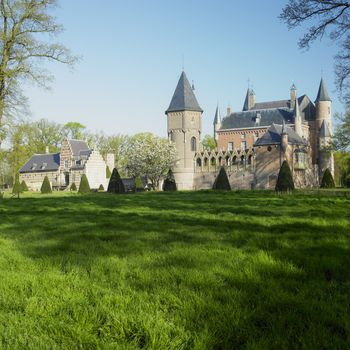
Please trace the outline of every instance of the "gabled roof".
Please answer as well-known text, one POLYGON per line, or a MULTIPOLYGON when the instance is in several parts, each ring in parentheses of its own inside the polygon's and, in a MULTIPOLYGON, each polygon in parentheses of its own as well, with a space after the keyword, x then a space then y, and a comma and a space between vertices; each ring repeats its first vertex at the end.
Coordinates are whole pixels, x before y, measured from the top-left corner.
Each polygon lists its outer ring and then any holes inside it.
POLYGON ((282 124, 283 119, 287 123, 293 123, 294 121, 293 111, 289 109, 283 108, 277 108, 279 109, 252 110, 232 113, 230 116, 225 117, 222 121, 222 125, 220 130, 240 128, 263 127, 267 127, 274 123, 278 124, 282 124), (256 124, 258 115, 260 115, 259 125, 256 124))
POLYGON ((77 156, 81 155, 81 152, 86 151, 90 151, 90 150, 86 142, 81 140, 77 140, 71 139, 70 140, 66 140, 69 142, 71 149, 73 153, 73 156, 77 156))
POLYGON ((277 101, 272 101, 256 103, 255 104, 251 109, 252 110, 268 109, 281 108, 290 108, 290 100, 281 100, 277 101))
POLYGON ((331 101, 330 97, 329 97, 327 89, 324 81, 322 77, 321 79, 317 96, 315 102, 315 103, 321 101, 331 101))
POLYGON ((186 111, 184 110, 203 112, 203 111, 199 105, 196 98, 192 88, 186 76, 185 72, 182 72, 173 96, 168 109, 167 109, 166 113, 170 112, 179 111, 186 111))
POLYGON ((60 155, 59 153, 56 153, 52 154, 34 154, 25 164, 20 170, 20 173, 35 172, 53 171, 57 171, 59 169, 60 163, 60 155))
POLYGON ((329 128, 328 123, 327 123, 324 121, 323 121, 320 128, 319 135, 321 137, 331 137, 332 135, 329 128))
POLYGON ((271 145, 279 145, 281 142, 281 136, 282 132, 287 134, 288 136, 288 143, 291 144, 302 145, 306 145, 307 143, 304 139, 297 135, 293 129, 287 125, 284 125, 272 124, 264 135, 255 142, 254 146, 271 145))

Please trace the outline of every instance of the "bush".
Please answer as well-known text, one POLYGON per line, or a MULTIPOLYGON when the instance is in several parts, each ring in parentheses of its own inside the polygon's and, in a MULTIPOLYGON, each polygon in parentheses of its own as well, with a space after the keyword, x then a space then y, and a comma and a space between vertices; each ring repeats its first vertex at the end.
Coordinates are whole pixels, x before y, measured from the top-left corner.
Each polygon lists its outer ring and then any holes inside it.
POLYGON ((114 193, 125 193, 125 187, 119 174, 116 168, 114 168, 112 173, 110 179, 108 186, 107 192, 114 193))
POLYGON ((275 188, 276 192, 282 192, 293 191, 295 187, 294 188, 294 183, 291 171, 288 163, 285 159, 283 162, 279 172, 277 182, 275 188))
POLYGON ((70 188, 70 191, 77 191, 77 188, 75 183, 73 182, 70 188))
POLYGON ((104 187, 101 183, 98 190, 99 191, 104 191, 104 187))
POLYGON ((144 191, 145 187, 144 188, 144 184, 140 176, 139 176, 135 178, 134 188, 135 192, 139 192, 144 191))
POLYGON ((0 190, 0 200, 4 198, 4 192, 1 192, 0 190))
POLYGON ((22 192, 24 192, 28 191, 28 188, 25 181, 24 180, 21 182, 21 186, 22 192))
POLYGON ((320 187, 323 188, 335 188, 335 183, 332 175, 329 169, 327 168, 324 173, 322 179, 320 187))
POLYGON ((108 166, 106 166, 106 178, 110 178, 111 176, 111 172, 108 166))
POLYGON ((12 194, 17 195, 18 199, 20 197, 20 193, 24 192, 22 190, 22 189, 21 185, 19 181, 19 177, 20 176, 16 175, 15 182, 13 187, 12 194))
POLYGON ((224 167, 221 167, 219 173, 214 182, 213 187, 214 190, 231 190, 231 188, 226 171, 224 167))
POLYGON ((47 194, 52 193, 51 185, 50 184, 49 180, 47 176, 45 176, 45 177, 42 184, 41 189, 41 193, 43 194, 47 194))
POLYGON ((81 179, 78 192, 81 193, 88 193, 90 192, 90 188, 87 176, 85 175, 87 174, 83 174, 81 178, 81 179))
POLYGON ((163 187, 163 191, 176 191, 177 189, 177 187, 174 175, 171 169, 169 169, 166 179, 164 180, 163 187))

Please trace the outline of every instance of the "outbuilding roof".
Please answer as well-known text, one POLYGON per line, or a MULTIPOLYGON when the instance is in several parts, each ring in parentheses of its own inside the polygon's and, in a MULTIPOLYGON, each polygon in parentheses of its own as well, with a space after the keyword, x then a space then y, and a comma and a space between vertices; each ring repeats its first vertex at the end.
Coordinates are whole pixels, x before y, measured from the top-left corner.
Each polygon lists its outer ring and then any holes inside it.
POLYGON ((81 155, 81 152, 86 151, 90 151, 90 150, 86 142, 81 140, 69 139, 71 140, 66 140, 69 142, 71 149, 73 153, 73 156, 77 156, 81 155))
POLYGON ((59 169, 60 163, 60 154, 58 153, 54 153, 52 154, 34 154, 25 164, 20 170, 20 173, 35 172, 56 171, 59 169))

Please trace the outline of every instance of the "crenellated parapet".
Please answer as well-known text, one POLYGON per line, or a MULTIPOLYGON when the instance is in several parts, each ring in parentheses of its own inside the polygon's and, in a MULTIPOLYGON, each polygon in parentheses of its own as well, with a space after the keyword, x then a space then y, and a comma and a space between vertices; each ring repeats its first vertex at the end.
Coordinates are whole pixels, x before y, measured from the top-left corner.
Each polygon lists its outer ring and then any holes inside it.
POLYGON ((209 151, 207 150, 196 152, 193 160, 194 164, 194 172, 217 172, 220 168, 220 167, 224 166, 227 172, 250 171, 254 171, 255 167, 255 153, 253 148, 243 150, 234 150, 230 151, 216 150, 209 151))

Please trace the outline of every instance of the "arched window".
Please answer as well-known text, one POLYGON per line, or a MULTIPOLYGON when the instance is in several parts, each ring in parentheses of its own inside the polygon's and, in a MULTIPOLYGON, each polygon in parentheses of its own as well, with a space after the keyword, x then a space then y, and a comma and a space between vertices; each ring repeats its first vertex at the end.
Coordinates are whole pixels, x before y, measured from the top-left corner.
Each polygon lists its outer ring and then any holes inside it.
POLYGON ((197 138, 193 137, 191 139, 191 151, 195 151, 193 152, 197 151, 197 148, 196 139, 197 138))
POLYGON ((197 158, 197 166, 200 167, 201 167, 202 163, 202 162, 200 158, 197 158))

